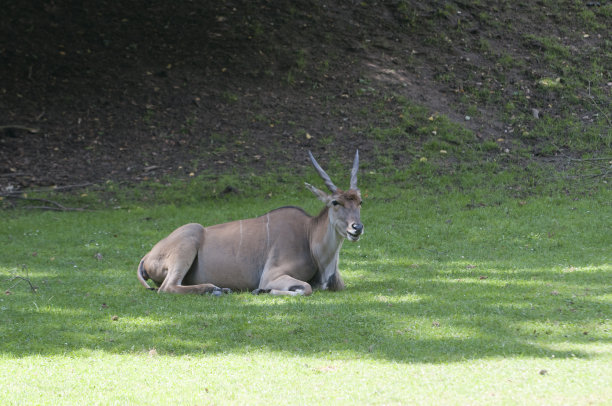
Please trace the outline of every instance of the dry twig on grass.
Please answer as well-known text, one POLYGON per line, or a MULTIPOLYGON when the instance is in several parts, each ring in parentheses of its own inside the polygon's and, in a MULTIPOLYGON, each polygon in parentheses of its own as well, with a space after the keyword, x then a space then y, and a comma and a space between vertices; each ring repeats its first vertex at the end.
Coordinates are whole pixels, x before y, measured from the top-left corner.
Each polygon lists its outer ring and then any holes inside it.
POLYGON ((38 287, 32 284, 32 283, 29 278, 29 272, 26 265, 22 265, 22 271, 24 271, 26 276, 25 277, 23 276, 15 275, 15 272, 11 272, 12 276, 9 280, 9 282, 13 282, 13 281, 17 280, 17 282, 10 286, 10 288, 6 291, 10 293, 10 289, 14 288, 20 281, 24 281, 27 282, 30 288, 33 293, 37 293, 38 291, 38 287))

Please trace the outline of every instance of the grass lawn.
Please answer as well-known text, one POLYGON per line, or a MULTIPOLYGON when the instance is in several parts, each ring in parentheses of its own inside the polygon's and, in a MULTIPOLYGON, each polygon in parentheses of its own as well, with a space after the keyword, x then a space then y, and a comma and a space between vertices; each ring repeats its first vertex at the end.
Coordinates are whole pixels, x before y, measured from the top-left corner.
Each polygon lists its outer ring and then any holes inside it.
POLYGON ((583 194, 554 193, 515 197, 507 191, 427 191, 380 185, 368 190, 368 174, 363 182, 365 238, 354 244, 346 242, 341 253, 341 271, 348 288, 341 292, 315 292, 311 297, 274 297, 241 293, 221 297, 161 295, 142 289, 135 277, 138 260, 161 238, 183 223, 197 221, 207 225, 257 215, 286 204, 302 205, 314 215, 321 206, 308 192, 289 188, 264 199, 264 194, 203 200, 200 204, 140 206, 132 203, 120 209, 79 212, 2 211, 0 277, 0 399, 2 404, 268 404, 275 401, 290 404, 612 404, 612 325, 611 194, 608 187, 583 194), (14 276, 25 277, 39 289, 34 294, 27 282, 14 276))

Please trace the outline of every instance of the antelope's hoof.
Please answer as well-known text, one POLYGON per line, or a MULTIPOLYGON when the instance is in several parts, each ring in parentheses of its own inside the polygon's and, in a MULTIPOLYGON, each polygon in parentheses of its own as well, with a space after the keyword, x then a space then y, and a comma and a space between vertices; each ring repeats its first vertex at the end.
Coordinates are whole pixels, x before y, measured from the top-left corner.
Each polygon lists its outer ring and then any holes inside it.
POLYGON ((272 290, 270 289, 263 289, 260 288, 256 289, 251 292, 253 295, 257 295, 261 294, 268 293, 272 290))
POLYGON ((232 290, 228 288, 223 288, 215 287, 211 293, 212 295, 216 296, 220 296, 224 294, 228 294, 232 293, 232 290))

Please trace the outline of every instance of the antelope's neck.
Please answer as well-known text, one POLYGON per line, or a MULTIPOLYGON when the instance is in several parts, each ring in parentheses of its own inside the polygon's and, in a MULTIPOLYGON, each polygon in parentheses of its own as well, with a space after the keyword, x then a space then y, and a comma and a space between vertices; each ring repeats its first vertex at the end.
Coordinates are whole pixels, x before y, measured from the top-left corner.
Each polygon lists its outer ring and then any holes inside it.
POLYGON ((310 242, 312 257, 318 267, 321 277, 322 288, 325 289, 329 278, 337 272, 338 268, 338 262, 339 254, 344 238, 337 233, 329 218, 329 208, 326 208, 317 218, 313 219, 313 227, 310 234, 310 242))

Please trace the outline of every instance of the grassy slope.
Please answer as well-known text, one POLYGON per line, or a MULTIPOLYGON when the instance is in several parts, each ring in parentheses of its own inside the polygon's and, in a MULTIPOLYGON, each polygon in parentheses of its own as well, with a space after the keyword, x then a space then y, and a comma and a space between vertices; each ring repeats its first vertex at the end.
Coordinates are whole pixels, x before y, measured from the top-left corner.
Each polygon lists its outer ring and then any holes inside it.
POLYGON ((189 174, 238 172, 264 175, 279 167, 307 166, 306 151, 334 151, 335 159, 349 161, 357 145, 373 168, 406 167, 424 157, 433 160, 446 150, 446 164, 437 168, 446 173, 483 163, 503 169, 543 164, 558 170, 581 168, 581 175, 608 174, 609 163, 571 160, 610 156, 612 144, 611 121, 612 45, 609 26, 612 3, 575 0, 512 1, 434 1, 396 0, 381 2, 338 1, 332 6, 306 0, 273 4, 263 0, 237 5, 223 2, 169 3, 158 0, 111 10, 96 2, 86 2, 82 10, 59 6, 46 9, 13 6, 6 9, 9 21, 1 23, 5 38, 28 38, 16 46, 6 45, 7 69, 0 91, 7 115, 2 123, 42 126, 41 135, 33 137, 10 130, 2 137, 0 186, 16 189, 30 185, 65 184, 162 178, 166 174, 187 178, 189 174), (90 23, 93 36, 71 35, 90 23), (77 52, 57 51, 53 43, 77 52), (104 42, 94 33, 105 31, 104 42), (48 106, 43 117, 40 105, 48 106))

